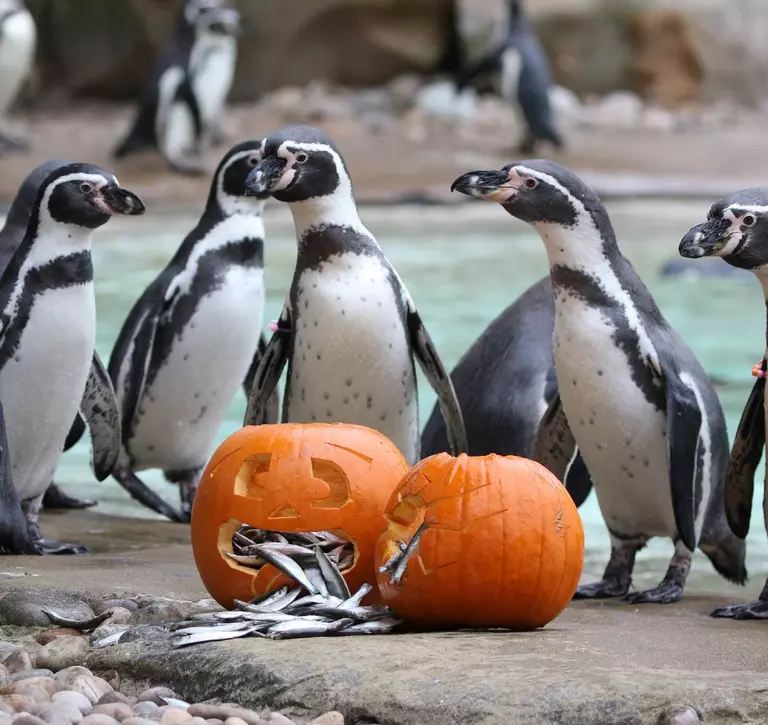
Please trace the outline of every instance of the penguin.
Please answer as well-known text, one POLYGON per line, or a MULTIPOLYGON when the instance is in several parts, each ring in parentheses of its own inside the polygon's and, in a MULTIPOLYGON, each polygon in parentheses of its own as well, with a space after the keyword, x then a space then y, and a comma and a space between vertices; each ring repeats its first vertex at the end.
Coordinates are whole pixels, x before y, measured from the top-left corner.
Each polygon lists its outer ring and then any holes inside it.
MULTIPOLYGON (((246 178, 260 160, 261 141, 244 141, 227 151, 214 173, 204 211, 169 262, 133 305, 121 329, 107 365, 120 408, 122 437, 120 457, 112 475, 137 501, 174 521, 189 522, 198 479, 208 459, 213 440, 239 384, 248 396, 253 376, 267 344, 261 329, 265 299, 263 258, 264 232, 262 213, 267 197, 244 196, 246 178), (178 483, 181 496, 181 512, 168 504, 140 480, 135 472, 159 467, 169 482, 178 483)), ((265 422, 277 422, 278 402, 273 398, 265 422)))
MULTIPOLYGON (((545 277, 532 285, 492 322, 461 358, 451 373, 451 379, 459 401, 467 433, 469 455, 480 457, 491 453, 531 458, 539 424, 551 401, 558 391, 552 344, 555 313, 550 277, 545 277)), ((421 443, 421 457, 449 451, 448 440, 439 408, 436 404, 422 434, 421 443)), ((577 507, 584 503, 592 489, 592 482, 577 450, 567 476, 567 488, 577 507)))
POLYGON ((200 175, 205 172, 199 158, 209 145, 217 145, 222 140, 221 117, 234 80, 237 56, 237 35, 239 31, 240 17, 238 11, 224 4, 223 0, 187 0, 179 10, 174 37, 159 58, 141 100, 131 128, 115 150, 117 160, 148 148, 158 149, 172 170, 183 174, 200 175))
POLYGON ((731 532, 725 516, 724 474, 729 453, 724 415, 714 387, 691 350, 666 321, 645 285, 619 248, 609 216, 599 197, 567 168, 554 162, 537 159, 512 163, 499 170, 469 172, 454 180, 451 190, 500 203, 509 214, 530 224, 540 235, 547 251, 555 307, 554 358, 559 387, 540 423, 533 457, 562 479, 577 446, 589 473, 611 540, 611 556, 602 580, 577 587, 575 598, 623 597, 630 602, 670 603, 681 599, 695 547, 701 548, 724 578, 741 585, 746 581, 745 544, 731 532), (652 537, 672 538, 676 549, 662 582, 653 589, 628 593, 636 555, 652 537))
MULTIPOLYGON (((16 99, 23 84, 29 76, 33 68, 35 51, 37 40, 37 33, 34 19, 22 0, 0 0, 0 118, 5 118, 12 104, 16 99)), ((0 155, 16 152, 29 152, 30 146, 26 140, 12 136, 4 132, 0 132, 0 155)))
MULTIPOLYGON (((748 188, 719 199, 711 207, 706 221, 691 228, 679 243, 679 254, 686 259, 720 258, 737 269, 752 272, 761 285, 768 310, 768 188, 748 188)), ((749 531, 756 471, 762 457, 766 441, 766 414, 765 401, 766 359, 768 355, 768 332, 764 357, 753 369, 752 374, 756 379, 742 414, 732 446, 725 477, 725 497, 727 518, 731 528, 739 538, 745 539, 749 531)), ((717 608, 711 612, 711 616, 739 619, 768 619, 768 580, 756 602, 717 608)), ((765 526, 768 533, 768 478, 763 481, 765 526)))
POLYGON ((40 186, 24 237, 0 278, 0 403, 3 415, 0 425, 7 437, 7 447, 0 442, 0 548, 4 553, 77 554, 88 551, 81 546, 44 540, 38 521, 39 506, 63 451, 64 441, 78 410, 89 426, 92 442, 92 466, 97 480, 105 480, 118 460, 120 434, 118 409, 110 380, 94 351, 96 318, 90 241, 94 230, 108 222, 113 214, 141 215, 145 208, 138 196, 120 186, 110 172, 92 164, 72 163, 51 172, 40 186), (10 475, 3 456, 8 452, 10 475))
MULTIPOLYGON (((24 237, 29 219, 41 184, 50 173, 69 162, 53 159, 40 164, 29 173, 20 186, 8 212, 3 226, 0 230, 0 274, 5 269, 13 254, 21 243, 24 237)), ((42 506, 47 509, 81 509, 95 506, 97 502, 87 499, 81 499, 70 496, 52 481, 44 496, 42 506)), ((79 416, 65 443, 64 451, 69 450, 79 439, 84 431, 82 420, 79 416)))
POLYGON ((508 28, 501 43, 474 65, 466 66, 455 78, 457 89, 460 93, 472 80, 483 74, 500 71, 501 76, 500 85, 501 95, 510 102, 522 126, 525 130, 518 148, 518 153, 531 154, 541 141, 548 141, 558 149, 564 146, 562 137, 557 129, 550 101, 549 94, 552 84, 551 71, 547 57, 525 15, 520 0, 508 0, 508 28))
POLYGON ((255 376, 243 425, 255 425, 271 392, 276 388, 286 362, 288 366, 282 413, 283 422, 341 422, 371 427, 389 438, 412 465, 419 460, 419 431, 417 385, 414 362, 415 356, 439 399, 454 456, 467 450, 465 429, 453 386, 409 293, 379 245, 358 214, 351 178, 338 148, 324 132, 306 125, 282 128, 262 141, 262 159, 247 177, 247 192, 258 196, 266 193, 289 205, 294 221, 298 251, 292 283, 274 333, 255 376))

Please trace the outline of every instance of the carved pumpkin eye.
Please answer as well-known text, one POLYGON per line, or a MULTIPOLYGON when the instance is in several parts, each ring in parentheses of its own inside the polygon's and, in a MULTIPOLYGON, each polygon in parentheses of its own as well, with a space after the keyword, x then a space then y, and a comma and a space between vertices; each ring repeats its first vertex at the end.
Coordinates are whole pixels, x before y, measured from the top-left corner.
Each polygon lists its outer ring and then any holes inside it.
POLYGON ((424 627, 501 627, 527 631, 547 624, 566 608, 578 584, 583 568, 584 530, 578 511, 566 489, 547 469, 531 460, 495 456, 454 458, 444 452, 427 458, 412 468, 392 495, 385 515, 389 523, 377 542, 375 560, 377 582, 385 602, 405 621, 424 627), (405 571, 399 577, 392 574, 399 568, 405 571))
MULTIPOLYGON (((238 556, 233 538, 245 545, 239 536, 261 536, 260 532, 274 532, 291 542, 313 532, 330 532, 346 542, 336 555, 349 566, 341 572, 351 591, 356 591, 364 583, 374 583, 373 555, 377 537, 387 527, 382 513, 392 492, 409 468, 406 461, 391 440, 371 429, 341 424, 285 424, 245 427, 225 440, 213 455, 199 482, 192 518, 191 531, 195 561, 205 587, 222 606, 232 608, 234 599, 248 600, 284 585, 295 587, 295 583, 268 563, 249 568, 231 557, 238 556)), ((366 597, 365 604, 382 601, 375 591, 366 597)))

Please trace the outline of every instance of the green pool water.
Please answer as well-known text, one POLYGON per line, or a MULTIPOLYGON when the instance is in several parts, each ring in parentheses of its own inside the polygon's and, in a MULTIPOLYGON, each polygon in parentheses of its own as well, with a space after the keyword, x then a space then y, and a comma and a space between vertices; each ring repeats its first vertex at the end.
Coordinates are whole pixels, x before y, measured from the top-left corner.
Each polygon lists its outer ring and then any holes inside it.
MULTIPOLYGON (((452 207, 370 207, 361 209, 364 222, 373 231, 411 293, 443 359, 450 369, 488 323, 527 287, 547 272, 543 245, 536 234, 492 204, 479 203, 452 207)), ((754 279, 681 277, 665 277, 660 273, 663 263, 677 257, 677 243, 689 227, 704 218, 710 201, 621 200, 608 204, 621 246, 655 296, 665 316, 698 355, 706 370, 717 380, 731 438, 754 380, 749 372, 764 350, 764 307, 759 286, 754 279)), ((106 361, 128 308, 171 256, 199 212, 191 207, 172 211, 150 210, 144 217, 115 220, 97 232, 94 243, 98 322, 98 351, 106 361)), ((98 510, 106 513, 155 518, 154 514, 138 506, 112 479, 97 484, 89 469, 89 444, 86 437, 62 458, 56 479, 70 492, 99 499, 98 510)), ((292 219, 285 208, 273 203, 266 210, 266 245, 267 321, 278 315, 292 275, 295 253, 292 219)), ((593 494, 581 509, 587 537, 586 573, 599 575, 606 561, 609 540, 593 494)), ((762 518, 762 487, 758 485, 748 546, 748 566, 753 579, 763 579, 768 552, 762 518)), ((672 549, 670 541, 655 541, 639 557, 636 584, 650 583, 662 576, 672 549)), ((241 393, 232 402, 219 431, 216 445, 240 426, 246 405, 241 393)), ((698 553, 693 572, 714 588, 731 587, 713 575, 711 565, 698 553)), ((178 493, 154 471, 142 475, 152 487, 176 503, 178 493)), ((434 393, 420 376, 421 421, 424 425, 434 402, 434 393)))

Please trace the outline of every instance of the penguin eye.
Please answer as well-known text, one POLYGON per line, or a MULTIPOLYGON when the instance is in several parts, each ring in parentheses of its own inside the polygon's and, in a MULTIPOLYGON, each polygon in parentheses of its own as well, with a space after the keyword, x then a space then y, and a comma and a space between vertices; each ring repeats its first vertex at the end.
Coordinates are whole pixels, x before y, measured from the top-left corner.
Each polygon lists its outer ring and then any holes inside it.
POLYGON ((539 180, 532 177, 527 177, 524 182, 524 186, 528 189, 535 189, 539 184, 539 180))
POLYGON ((741 219, 742 225, 746 227, 752 227, 756 224, 756 219, 754 215, 748 214, 741 219))
POLYGON ((254 167, 258 164, 259 160, 259 156, 255 154, 250 156, 249 156, 246 161, 249 167, 254 167))
POLYGON ((79 188, 81 192, 86 194, 91 192, 93 188, 91 184, 87 182, 84 182, 80 184, 79 188))
POLYGON ((295 162, 301 164, 305 163, 308 159, 308 155, 306 153, 302 152, 295 156, 295 162))

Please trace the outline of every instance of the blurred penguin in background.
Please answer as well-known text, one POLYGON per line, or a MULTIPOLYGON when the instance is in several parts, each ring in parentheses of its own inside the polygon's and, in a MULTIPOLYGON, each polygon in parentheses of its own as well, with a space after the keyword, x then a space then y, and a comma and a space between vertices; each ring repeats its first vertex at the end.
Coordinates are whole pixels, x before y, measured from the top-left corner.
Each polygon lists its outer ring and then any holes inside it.
POLYGON ((468 66, 457 74, 456 80, 457 90, 461 92, 477 77, 487 73, 500 72, 501 95, 510 102, 524 130, 523 136, 518 148, 519 153, 532 154, 540 142, 548 141, 558 148, 563 147, 563 140, 555 125, 549 94, 552 84, 551 73, 548 60, 522 9, 521 0, 508 0, 508 28, 501 43, 474 65, 468 66))
POLYGON ((210 145, 219 145, 223 140, 221 126, 223 110, 234 80, 240 19, 239 12, 221 0, 187 0, 180 9, 173 38, 162 53, 142 97, 131 129, 114 152, 117 159, 151 148, 158 150, 173 170, 183 174, 198 175, 206 173, 200 157, 210 145))
MULTIPOLYGON (((33 68, 37 36, 36 27, 31 14, 21 0, 0 0, 0 124, 5 121, 9 108, 16 99, 23 84, 29 76, 33 68)), ((0 155, 30 151, 30 145, 26 140, 14 137, 0 127, 0 155)))

